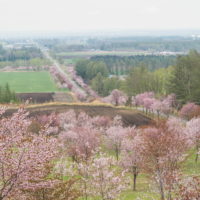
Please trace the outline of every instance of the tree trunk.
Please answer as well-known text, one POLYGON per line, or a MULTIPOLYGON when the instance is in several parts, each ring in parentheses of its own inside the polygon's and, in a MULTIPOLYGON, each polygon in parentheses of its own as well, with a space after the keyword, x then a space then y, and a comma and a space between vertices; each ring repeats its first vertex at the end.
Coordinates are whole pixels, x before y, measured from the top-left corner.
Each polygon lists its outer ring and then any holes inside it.
POLYGON ((133 189, 132 187, 133 191, 136 191, 136 185, 137 177, 138 173, 137 168, 138 167, 134 166, 132 168, 133 182, 133 189))
POLYGON ((115 151, 116 153, 116 158, 118 162, 119 159, 119 151, 117 147, 115 151))
POLYGON ((162 181, 160 180, 159 179, 160 189, 161 200, 165 200, 164 190, 162 181))
POLYGON ((196 154, 195 161, 197 164, 198 160, 198 152, 196 154))
POLYGON ((118 100, 116 100, 115 105, 116 106, 118 106, 119 105, 118 100))
POLYGON ((163 182, 161 175, 160 169, 158 167, 157 172, 157 174, 156 172, 158 179, 158 184, 160 192, 160 196, 161 200, 165 200, 165 196, 163 182))
POLYGON ((84 180, 84 184, 85 196, 85 200, 87 200, 88 199, 87 194, 87 186, 85 181, 84 180))
POLYGON ((42 195, 42 199, 45 200, 45 190, 43 188, 42 195))
POLYGON ((196 145, 196 152, 197 150, 196 154, 195 161, 197 164, 199 157, 199 145, 196 145))
POLYGON ((157 116, 159 120, 160 117, 160 113, 161 112, 157 111, 157 116))
POLYGON ((136 185, 137 175, 138 174, 134 173, 133 178, 133 191, 136 191, 136 185))
POLYGON ((169 191, 167 200, 172 200, 171 191, 169 191))

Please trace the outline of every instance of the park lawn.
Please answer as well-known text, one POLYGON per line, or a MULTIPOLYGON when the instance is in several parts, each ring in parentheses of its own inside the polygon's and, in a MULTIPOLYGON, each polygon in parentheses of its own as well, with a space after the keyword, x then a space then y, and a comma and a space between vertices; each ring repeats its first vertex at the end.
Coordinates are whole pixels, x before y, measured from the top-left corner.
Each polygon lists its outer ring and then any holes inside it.
POLYGON ((50 92, 59 91, 59 90, 48 72, 43 71, 41 72, 0 72, 0 86, 5 85, 7 82, 9 85, 11 90, 17 92, 17 93, 40 92, 50 92))
POLYGON ((137 184, 136 191, 134 191, 131 189, 132 185, 131 185, 129 190, 128 190, 122 194, 121 199, 126 200, 137 200, 139 197, 142 200, 158 199, 159 200, 159 194, 154 191, 153 190, 153 189, 155 186, 151 180, 150 180, 146 174, 139 174, 137 180, 137 184))
MULTIPOLYGON (((122 198, 124 200, 137 200, 137 198, 141 198, 141 200, 149 200, 151 199, 160 200, 159 195, 159 194, 152 191, 153 187, 155 187, 149 179, 147 175, 143 174, 139 174, 137 182, 137 191, 134 192, 134 191, 129 190, 123 193, 122 198)), ((197 163, 195 163, 195 159, 196 153, 195 149, 191 149, 187 154, 187 158, 186 159, 182 164, 181 170, 183 174, 185 177, 195 175, 200 175, 200 158, 197 163)))
POLYGON ((191 176, 192 175, 198 175, 199 177, 200 173, 200 160, 199 158, 197 164, 195 161, 196 153, 196 149, 192 149, 188 152, 187 156, 188 154, 186 161, 184 162, 182 166, 182 170, 183 174, 191 176))

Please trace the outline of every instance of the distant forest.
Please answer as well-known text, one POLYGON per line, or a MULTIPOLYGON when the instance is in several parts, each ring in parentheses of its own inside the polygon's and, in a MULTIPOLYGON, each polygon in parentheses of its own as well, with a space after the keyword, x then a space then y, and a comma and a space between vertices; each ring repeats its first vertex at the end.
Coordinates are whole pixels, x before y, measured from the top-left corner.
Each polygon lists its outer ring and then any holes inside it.
POLYGON ((200 40, 193 40, 192 38, 178 37, 115 37, 117 38, 96 39, 90 39, 87 41, 87 45, 91 48, 103 50, 130 50, 155 51, 163 51, 182 52, 189 52, 190 49, 195 49, 200 52, 200 40))
POLYGON ((25 60, 29 60, 35 58, 43 58, 41 51, 37 48, 32 47, 32 48, 13 49, 4 49, 1 45, 0 48, 0 61, 15 61, 20 59, 25 60))
POLYGON ((45 57, 44 59, 42 52, 37 48, 33 47, 29 48, 25 48, 15 49, 14 48, 8 49, 2 48, 4 47, 0 45, 0 67, 11 66, 15 67, 20 66, 36 66, 40 67, 41 66, 48 65, 51 63, 45 57))
POLYGON ((111 51, 124 50, 143 51, 158 52, 162 51, 183 52, 188 53, 190 49, 195 49, 200 52, 200 40, 195 40, 191 37, 171 36, 165 36, 161 37, 95 37, 93 38, 85 37, 80 38, 80 37, 59 38, 55 38, 42 40, 37 41, 53 51, 54 53, 76 51, 87 51, 93 49, 98 50, 111 51))
POLYGON ((110 74, 120 75, 124 75, 128 73, 132 67, 145 66, 150 70, 155 70, 159 68, 165 68, 169 66, 174 65, 176 61, 176 56, 165 56, 145 55, 137 55, 135 56, 94 56, 90 59, 93 61, 101 61, 105 63, 107 67, 110 74))

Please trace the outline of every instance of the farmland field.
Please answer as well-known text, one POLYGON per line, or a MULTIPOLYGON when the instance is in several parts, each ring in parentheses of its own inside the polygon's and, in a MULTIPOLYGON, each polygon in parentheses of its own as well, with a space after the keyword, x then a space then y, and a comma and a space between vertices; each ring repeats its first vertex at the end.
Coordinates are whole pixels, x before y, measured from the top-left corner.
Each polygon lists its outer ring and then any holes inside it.
POLYGON ((75 52, 65 52, 57 53, 57 56, 69 58, 80 57, 84 57, 102 55, 109 55, 128 56, 139 55, 150 54, 150 53, 143 51, 79 51, 75 52))
POLYGON ((0 72, 0 85, 5 85, 7 82, 12 90, 16 92, 50 92, 59 91, 59 90, 48 72, 0 72))
POLYGON ((67 65, 71 64, 75 65, 76 64, 79 59, 80 61, 80 58, 74 58, 70 59, 72 58, 66 58, 68 59, 64 59, 64 64, 67 65))

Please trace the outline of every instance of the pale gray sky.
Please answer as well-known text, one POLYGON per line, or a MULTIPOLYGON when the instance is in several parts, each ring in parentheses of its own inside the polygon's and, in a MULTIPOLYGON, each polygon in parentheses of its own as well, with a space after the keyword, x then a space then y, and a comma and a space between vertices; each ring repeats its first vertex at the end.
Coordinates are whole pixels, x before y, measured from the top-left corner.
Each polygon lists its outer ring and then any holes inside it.
POLYGON ((11 31, 9 30, 18 31, 35 31, 39 30, 43 31, 47 31, 51 30, 56 31, 73 31, 86 30, 109 29, 178 29, 200 29, 200 0, 0 0, 0 31, 11 31))

